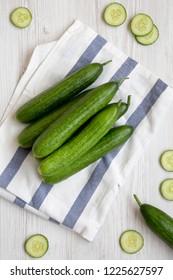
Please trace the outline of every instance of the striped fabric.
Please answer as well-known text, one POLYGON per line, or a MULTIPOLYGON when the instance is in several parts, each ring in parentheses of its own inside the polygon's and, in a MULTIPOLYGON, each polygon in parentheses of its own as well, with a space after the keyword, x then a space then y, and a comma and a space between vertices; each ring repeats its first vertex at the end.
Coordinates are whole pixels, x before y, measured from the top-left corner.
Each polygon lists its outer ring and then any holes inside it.
POLYGON ((20 206, 36 214, 73 230, 88 240, 92 241, 103 223, 118 190, 118 186, 124 183, 142 152, 149 142, 173 99, 172 89, 165 83, 150 71, 117 49, 90 28, 77 20, 58 41, 46 45, 36 47, 26 72, 16 88, 6 115, 1 123, 0 132, 0 148, 1 152, 0 163, 0 195, 20 206), (110 81, 115 81, 125 77, 130 77, 122 83, 113 101, 126 100, 128 95, 132 96, 131 106, 126 114, 118 121, 117 125, 126 123, 132 125, 135 131, 131 139, 122 146, 107 155, 100 160, 62 182, 55 185, 48 185, 42 182, 37 173, 37 163, 29 149, 18 148, 17 136, 24 127, 14 119, 14 114, 17 108, 32 97, 88 63, 95 62, 102 63, 111 59, 112 63, 106 65, 102 74, 94 84, 94 86, 110 81))

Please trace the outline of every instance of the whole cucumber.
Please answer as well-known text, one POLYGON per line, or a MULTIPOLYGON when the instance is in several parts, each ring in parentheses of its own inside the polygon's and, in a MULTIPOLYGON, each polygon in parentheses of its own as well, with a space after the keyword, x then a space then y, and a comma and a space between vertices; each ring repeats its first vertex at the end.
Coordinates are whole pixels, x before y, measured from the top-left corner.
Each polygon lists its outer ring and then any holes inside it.
POLYGON ((39 94, 27 102, 18 109, 16 113, 16 117, 20 122, 24 123, 28 123, 33 122, 54 109, 58 106, 63 103, 67 100, 80 92, 86 88, 90 85, 99 77, 103 70, 103 66, 110 62, 109 61, 102 64, 98 63, 93 63, 79 69, 79 70, 68 76, 58 83, 44 91, 39 94))
POLYGON ((96 114, 82 130, 75 136, 50 155, 41 161, 38 170, 40 175, 45 176, 51 176, 55 174, 58 170, 60 172, 66 168, 72 166, 75 161, 84 154, 98 142, 109 130, 113 125, 117 119, 118 113, 118 109, 119 103, 114 103, 108 105, 102 110, 96 114))
POLYGON ((56 174, 52 176, 42 177, 43 181, 48 184, 54 184, 64 180, 88 166, 104 156, 113 150, 117 148, 126 142, 132 134, 133 132, 133 127, 128 125, 122 125, 122 126, 111 128, 106 135, 102 138, 90 149, 82 156, 80 157, 75 161, 74 161, 72 165, 68 166, 62 170, 57 170, 56 174))
POLYGON ((36 140, 32 148, 33 153, 35 157, 39 158, 43 158, 47 156, 53 152, 57 149, 69 139, 73 134, 76 131, 88 120, 99 111, 102 109, 111 101, 118 89, 119 85, 117 82, 108 82, 90 91, 77 102, 74 104, 66 111, 41 134, 36 140))
POLYGON ((151 230, 158 236, 166 243, 171 247, 173 247, 173 218, 161 210, 151 205, 147 204, 142 204, 136 195, 134 195, 135 199, 137 202, 140 208, 140 211, 145 221, 151 230))

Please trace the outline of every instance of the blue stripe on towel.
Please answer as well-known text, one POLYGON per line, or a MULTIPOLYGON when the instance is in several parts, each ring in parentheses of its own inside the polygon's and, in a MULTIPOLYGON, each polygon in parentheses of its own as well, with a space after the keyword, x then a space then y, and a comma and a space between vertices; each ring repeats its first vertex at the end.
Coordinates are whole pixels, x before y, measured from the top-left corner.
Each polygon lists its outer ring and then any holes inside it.
POLYGON ((79 68, 83 67, 88 64, 92 62, 92 61, 101 49, 106 43, 107 42, 104 38, 99 35, 97 35, 90 45, 87 48, 79 59, 74 66, 70 71, 68 74, 69 75, 73 73, 73 72, 78 70, 79 68))
POLYGON ((146 96, 138 107, 128 120, 127 123, 127 124, 132 125, 135 129, 139 124, 144 118, 157 100, 163 92, 167 87, 167 83, 166 85, 162 80, 158 79, 157 81, 146 96))
POLYGON ((24 149, 20 147, 16 150, 16 151, 14 155, 7 166, 4 170, 0 176, 0 186, 5 189, 6 189, 9 184, 19 169, 25 159, 29 153, 31 151, 28 149, 24 149))
MULTIPOLYGON (((98 186, 100 182, 107 170, 109 166, 112 161, 116 156, 123 146, 122 144, 122 146, 107 155, 101 159, 91 175, 89 179, 84 187, 76 199, 74 203, 65 218, 62 224, 70 228, 73 228, 91 198, 98 186)), ((135 129, 138 126, 147 114, 157 100, 167 87, 167 86, 164 82, 159 79, 155 84, 141 103, 135 111, 128 120, 126 124, 132 125, 135 129)))
POLYGON ((127 76, 130 74, 137 64, 137 62, 131 58, 129 56, 126 60, 118 70, 112 77, 110 81, 117 81, 123 78, 129 77, 127 76))
POLYGON ((27 203, 18 197, 16 197, 14 201, 14 203, 22 208, 24 208, 26 204, 27 203))
POLYGON ((37 209, 39 209, 41 205, 47 196, 50 191, 52 187, 52 185, 49 185, 42 182, 36 191, 31 200, 29 203, 29 205, 37 209))

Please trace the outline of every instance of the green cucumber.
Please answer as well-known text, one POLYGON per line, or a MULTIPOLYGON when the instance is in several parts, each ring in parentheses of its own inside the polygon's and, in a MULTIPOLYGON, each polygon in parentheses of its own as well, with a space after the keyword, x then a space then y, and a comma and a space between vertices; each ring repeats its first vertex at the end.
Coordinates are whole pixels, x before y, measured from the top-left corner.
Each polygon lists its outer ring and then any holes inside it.
POLYGON ((123 232, 120 237, 120 245, 122 249, 122 250, 129 254, 133 254, 136 253, 141 250, 144 244, 144 239, 143 237, 138 231, 134 230, 128 230, 124 232, 123 232))
POLYGON ((153 26, 153 22, 152 18, 149 15, 142 13, 135 15, 132 20, 130 24, 130 27, 133 34, 137 36, 144 36, 148 34, 152 31, 153 26))
POLYGON ((110 152, 117 148, 126 142, 132 134, 133 132, 133 127, 128 125, 122 125, 122 126, 111 128, 106 135, 102 138, 90 149, 82 156, 80 157, 75 161, 74 161, 72 165, 67 166, 62 170, 57 170, 55 175, 51 176, 46 176, 42 178, 45 183, 50 184, 54 184, 66 179, 76 173, 83 169, 104 156, 110 152))
POLYGON ((27 239, 24 246, 26 251, 28 255, 34 258, 40 258, 44 256, 48 250, 49 246, 49 244, 48 240, 44 235, 40 234, 36 234, 34 235, 33 235, 27 239))
POLYGON ((157 27, 155 26, 157 25, 153 25, 153 28, 150 33, 144 36, 135 36, 137 42, 143 45, 150 45, 156 42, 159 37, 159 31, 157 27))
POLYGON ((104 109, 97 113, 81 131, 68 142, 67 142, 61 147, 53 153, 41 161, 38 170, 40 175, 45 176, 51 176, 57 173, 57 170, 61 172, 66 168, 70 166, 89 150, 91 148, 106 134, 116 121, 118 116, 118 109, 119 103, 111 104, 107 105, 104 109))
POLYGON ((145 221, 151 230, 158 236, 166 243, 171 247, 173 247, 173 218, 161 210, 151 205, 147 204, 143 204, 141 203, 136 195, 134 195, 134 197, 138 204, 140 208, 140 211, 145 221))
POLYGON ((110 62, 109 61, 102 64, 98 63, 93 63, 79 69, 79 70, 63 79, 63 80, 46 90, 36 96, 27 102, 18 109, 16 113, 16 117, 20 122, 25 123, 30 123, 40 118, 54 109, 86 88, 94 82, 101 74, 103 70, 103 66, 110 62))
POLYGON ((12 11, 10 15, 10 19, 13 24, 14 25, 19 28, 24 28, 30 25, 30 24, 32 20, 32 15, 28 8, 24 7, 19 7, 17 8, 12 11))
POLYGON ((162 165, 163 169, 169 172, 173 172, 173 150, 167 150, 163 152, 160 159, 161 167, 162 165))
POLYGON ((26 148, 31 148, 33 145, 35 141, 42 132, 46 129, 56 120, 68 109, 76 102, 82 98, 89 90, 87 90, 78 95, 68 102, 59 107, 51 112, 47 114, 41 118, 25 127, 18 136, 18 142, 21 147, 26 148))
POLYGON ((110 4, 105 8, 103 16, 104 17, 104 21, 109 25, 114 26, 118 26, 122 25, 125 21, 127 17, 127 13, 125 8, 122 4, 115 2, 114 2, 110 4))
POLYGON ((34 156, 39 158, 43 158, 47 156, 60 147, 63 143, 69 139, 74 132, 78 129, 90 118, 100 110, 102 109, 111 101, 118 89, 118 83, 114 82, 109 82, 102 85, 90 91, 77 102, 74 104, 63 114, 44 131, 36 140, 32 148, 34 156))
POLYGON ((161 194, 166 200, 173 201, 173 178, 168 178, 170 179, 166 179, 161 183, 160 190, 161 194))

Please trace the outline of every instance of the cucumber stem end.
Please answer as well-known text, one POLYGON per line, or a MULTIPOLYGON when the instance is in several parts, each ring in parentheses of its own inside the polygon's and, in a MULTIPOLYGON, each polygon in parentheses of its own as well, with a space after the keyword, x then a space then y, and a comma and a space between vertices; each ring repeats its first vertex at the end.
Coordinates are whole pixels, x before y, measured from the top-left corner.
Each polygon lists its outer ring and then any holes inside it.
POLYGON ((126 78, 122 78, 115 82, 118 84, 119 85, 125 81, 125 80, 130 79, 128 77, 126 78))
POLYGON ((134 194, 134 197, 136 201, 139 206, 139 208, 142 204, 137 196, 134 194))
POLYGON ((130 106, 131 102, 131 95, 128 95, 127 99, 127 103, 128 107, 130 106))
POLYGON ((110 61, 107 61, 103 63, 102 62, 102 66, 104 66, 111 62, 112 62, 112 60, 108 60, 110 61))

